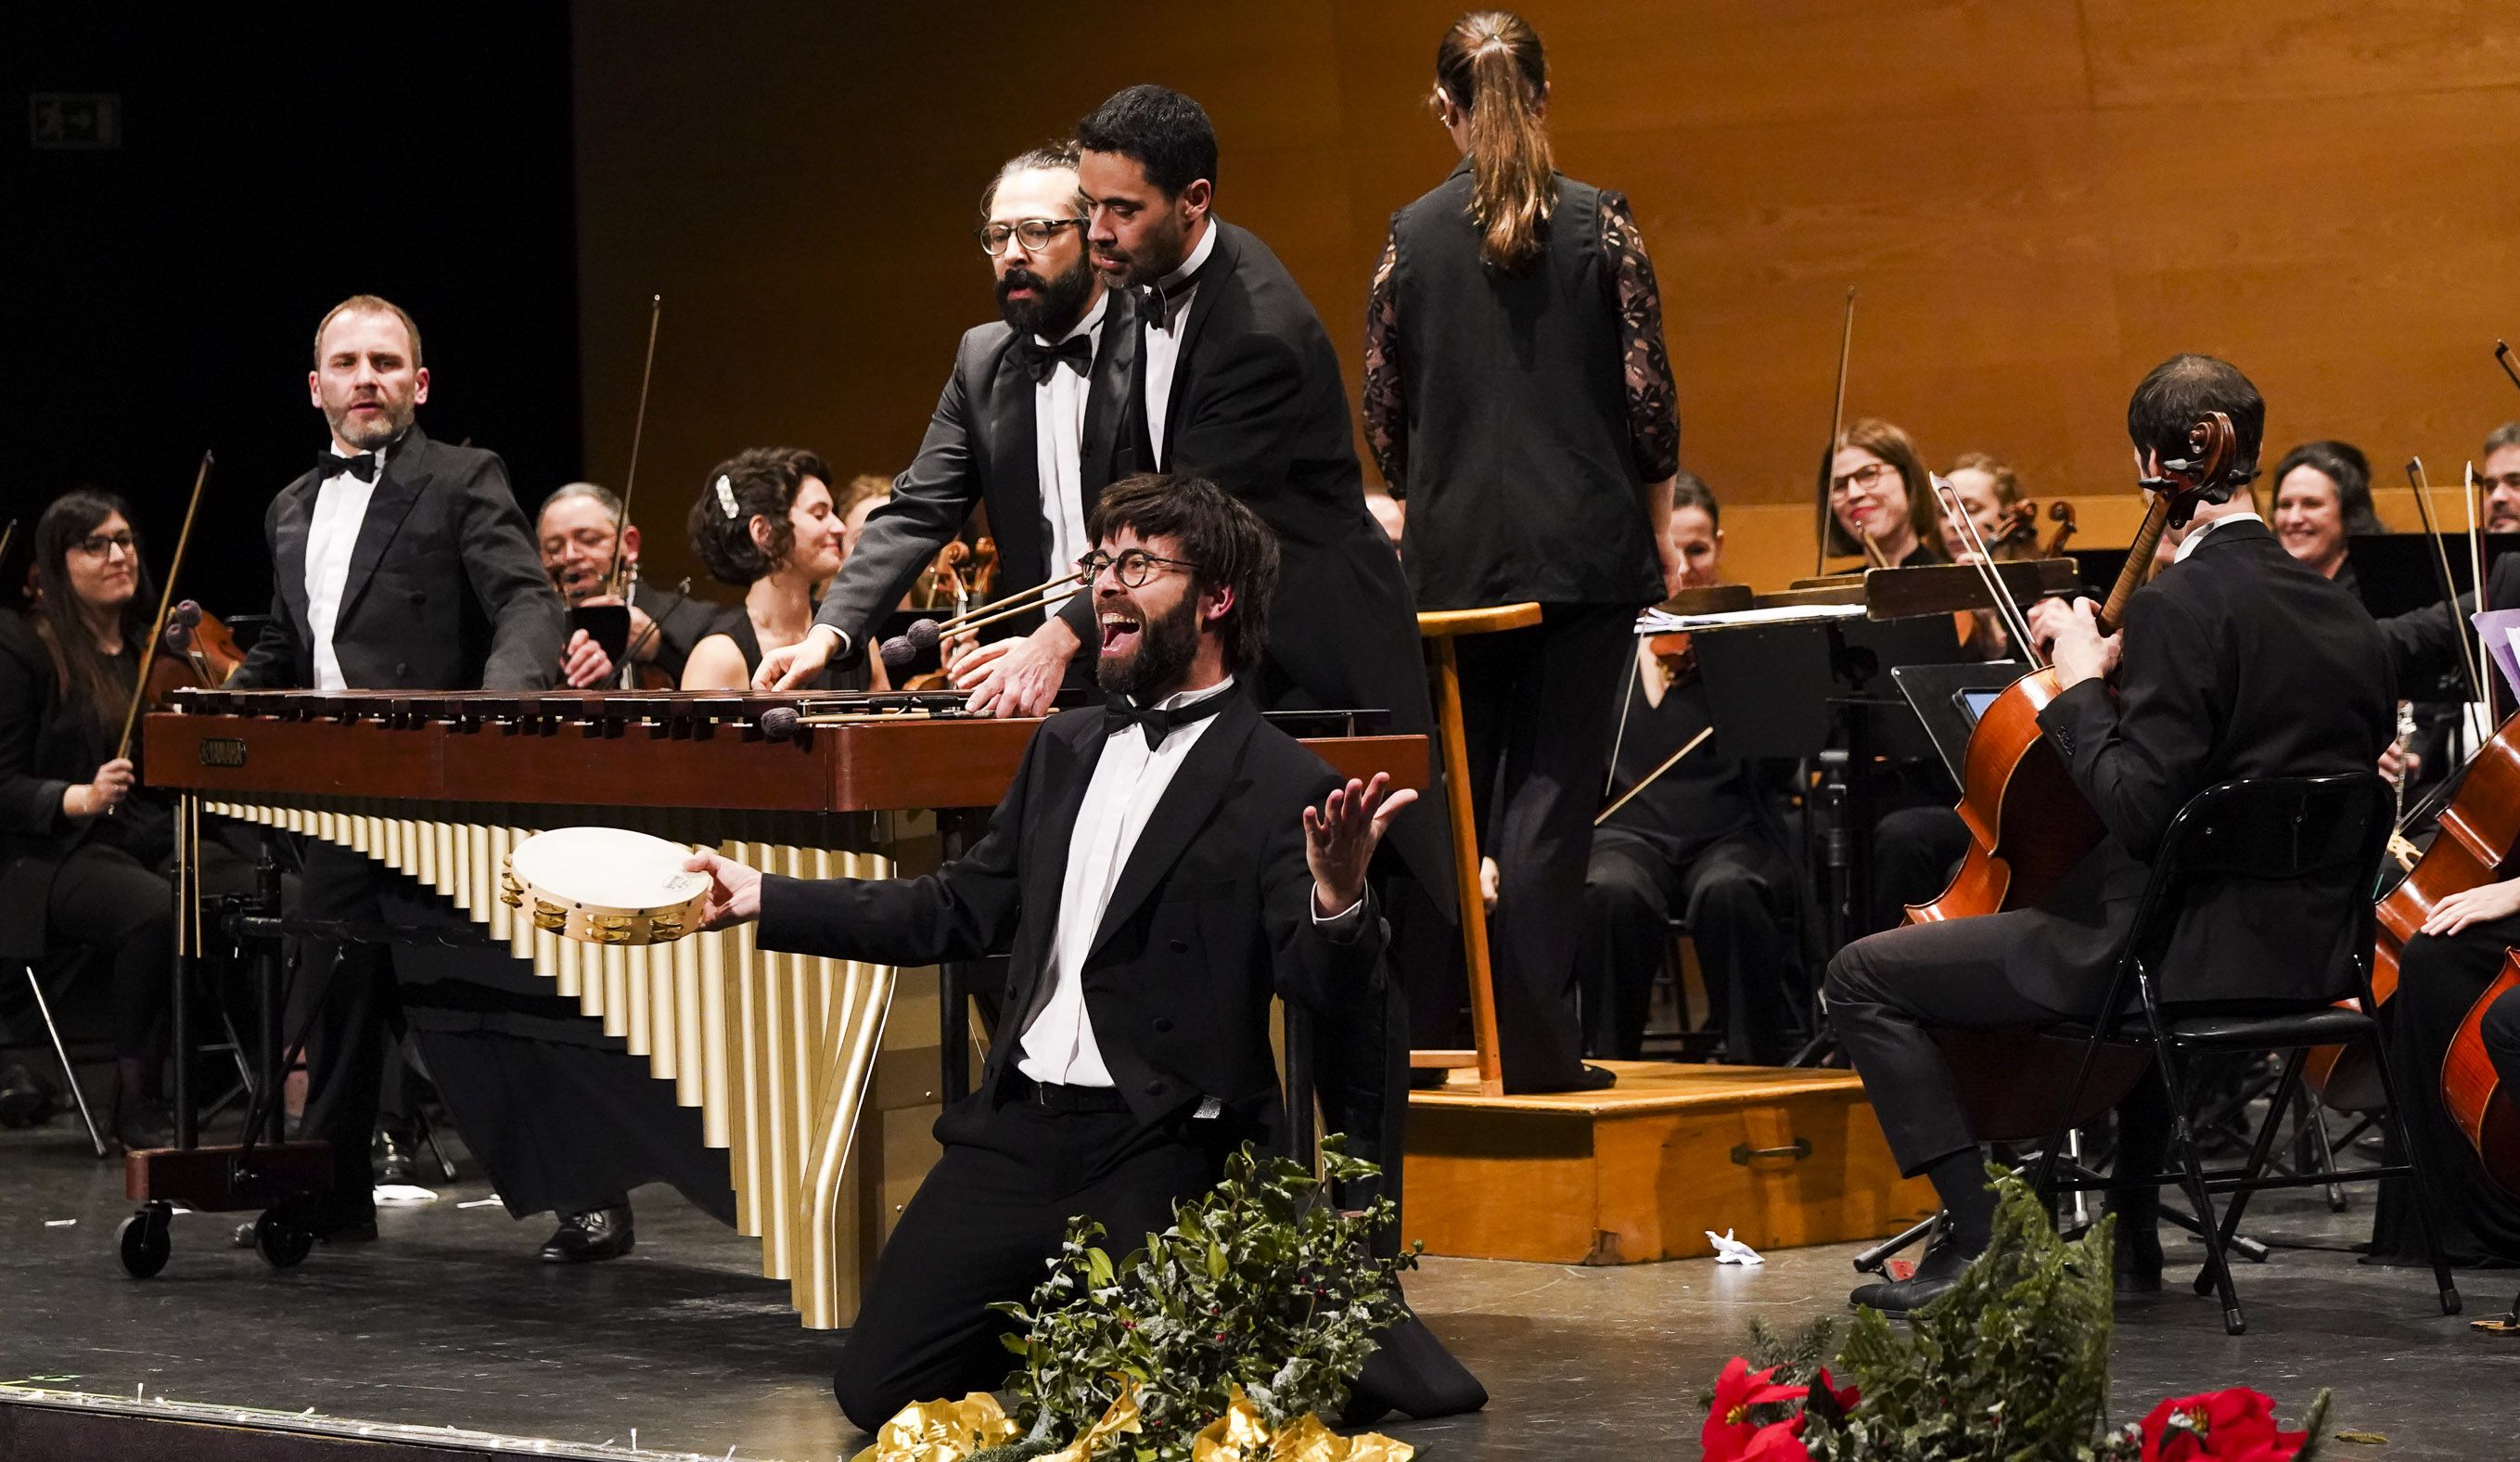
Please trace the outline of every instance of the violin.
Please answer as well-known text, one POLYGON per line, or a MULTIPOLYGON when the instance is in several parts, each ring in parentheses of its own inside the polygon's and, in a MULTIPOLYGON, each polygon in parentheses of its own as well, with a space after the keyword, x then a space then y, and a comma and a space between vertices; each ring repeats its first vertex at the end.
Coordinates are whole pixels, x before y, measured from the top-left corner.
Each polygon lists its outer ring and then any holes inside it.
POLYGON ((2052 559, 2062 557, 2068 544, 2078 529, 2075 507, 2071 502, 2060 498, 2050 503, 2047 516, 2055 526, 2040 548, 2038 558, 2052 559))
POLYGON ((185 600, 173 607, 162 634, 162 653, 152 662, 145 694, 145 705, 152 709, 166 708, 171 703, 171 693, 178 688, 216 689, 244 662, 244 655, 231 630, 195 601, 185 600))
POLYGON ((1644 644, 1648 653, 1654 658, 1671 683, 1676 685, 1696 673, 1696 662, 1691 635, 1684 630, 1646 637, 1644 644))
MULTIPOLYGON (((1910 923, 1927 923, 2035 905, 2098 845, 2106 830, 2039 724, 2038 713, 2063 690, 2053 668, 2043 666, 2010 685, 1980 716, 1965 754, 1962 798, 1957 809, 1969 833, 1969 847, 1950 886, 1932 901, 1907 908, 1910 923)), ((2199 505, 2228 497, 2236 438, 2227 415, 2213 412, 2190 427, 2188 458, 2162 465, 2163 478, 2145 482, 2156 490, 2120 574, 2097 617, 2104 636, 2122 622, 2127 602, 2149 575, 2157 544, 2166 528, 2183 525, 2199 505)))

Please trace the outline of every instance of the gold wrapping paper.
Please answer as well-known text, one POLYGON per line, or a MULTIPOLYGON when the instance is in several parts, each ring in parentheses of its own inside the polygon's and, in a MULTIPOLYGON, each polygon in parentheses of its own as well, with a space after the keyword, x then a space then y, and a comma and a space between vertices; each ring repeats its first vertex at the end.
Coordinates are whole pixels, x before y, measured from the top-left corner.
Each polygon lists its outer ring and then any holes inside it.
POLYGON ((1415 1453, 1414 1445, 1374 1433, 1345 1439, 1330 1430, 1316 1414, 1308 1413, 1273 1434, 1266 1421, 1238 1387, 1234 1390, 1227 1412, 1202 1431, 1192 1442, 1192 1462, 1409 1462, 1415 1453))
POLYGON ((860 1452, 853 1462, 961 1462, 972 1453, 1017 1439, 1018 1430, 989 1393, 970 1393, 961 1401, 937 1400, 906 1406, 878 1431, 876 1443, 860 1452))

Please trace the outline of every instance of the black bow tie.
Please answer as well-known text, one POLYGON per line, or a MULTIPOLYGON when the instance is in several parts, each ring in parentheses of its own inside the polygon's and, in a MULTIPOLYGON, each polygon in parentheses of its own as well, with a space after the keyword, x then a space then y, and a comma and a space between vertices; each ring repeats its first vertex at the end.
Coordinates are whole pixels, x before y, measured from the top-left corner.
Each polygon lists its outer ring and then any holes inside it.
POLYGON ((1143 288, 1137 293, 1141 318, 1153 327, 1170 334, 1178 321, 1182 300, 1198 282, 1194 273, 1168 285, 1151 285, 1143 288))
POLYGON ((1133 725, 1142 728, 1150 751, 1159 750, 1171 730, 1202 719, 1221 711, 1229 693, 1215 693, 1189 704, 1170 708, 1141 708, 1122 697, 1114 696, 1106 704, 1106 735, 1116 735, 1133 725))
POLYGON ((1092 332, 1081 332, 1056 344, 1044 344, 1035 337, 1028 335, 1019 338, 1015 347, 1016 358, 1037 385, 1048 384, 1060 363, 1071 366, 1080 377, 1090 375, 1094 351, 1092 332))
POLYGON ((316 461, 319 483, 338 475, 347 474, 367 482, 375 482, 380 471, 380 460, 374 452, 363 452, 346 458, 319 450, 316 461))

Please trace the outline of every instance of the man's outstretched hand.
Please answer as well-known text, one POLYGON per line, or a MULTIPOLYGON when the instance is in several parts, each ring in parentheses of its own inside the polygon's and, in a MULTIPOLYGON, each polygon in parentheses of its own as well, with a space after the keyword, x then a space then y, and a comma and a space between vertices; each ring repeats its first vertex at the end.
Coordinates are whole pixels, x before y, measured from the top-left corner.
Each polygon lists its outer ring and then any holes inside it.
POLYGON ((1308 865, 1314 877, 1316 912, 1325 918, 1337 915, 1352 907, 1364 893, 1367 868, 1393 816, 1416 800, 1418 793, 1410 788, 1387 794, 1388 773, 1376 773, 1370 784, 1352 779, 1346 785, 1329 793, 1322 806, 1306 806, 1303 815, 1308 865))
POLYGON ((759 918, 762 875, 747 866, 710 851, 699 851, 686 861, 685 870, 709 874, 711 887, 701 905, 702 928, 714 930, 759 918))

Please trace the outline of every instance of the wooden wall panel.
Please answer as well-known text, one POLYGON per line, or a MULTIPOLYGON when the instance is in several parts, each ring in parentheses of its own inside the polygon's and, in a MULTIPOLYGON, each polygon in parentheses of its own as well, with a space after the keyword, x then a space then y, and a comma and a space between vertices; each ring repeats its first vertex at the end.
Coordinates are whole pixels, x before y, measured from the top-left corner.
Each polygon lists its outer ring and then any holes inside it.
MULTIPOLYGON (((2445 479, 2519 404, 2488 357, 2495 335, 2520 334, 2520 194, 2500 185, 2520 138, 2520 10, 2472 0, 2266 7, 2225 0, 1598 0, 1526 7, 1552 50, 1554 139, 1567 171, 1630 194, 1660 271, 1683 405, 1685 459, 1725 494, 1735 575, 1770 584, 1809 568, 1808 486, 1824 431, 1843 291, 1862 290, 1848 410, 1906 424, 1937 465, 1969 448, 2006 455, 2037 494, 2081 497, 2092 541, 2121 540, 2133 518, 2122 421, 2126 390, 2158 358, 2182 347, 2229 354, 2271 398, 2270 452, 2314 434, 2359 440, 2394 484, 2395 464, 2419 451, 2445 479)), ((1422 106, 1450 2, 1187 8, 1136 0, 1042 16, 960 3, 862 7, 646 0, 576 6, 581 287, 588 455, 598 480, 617 481, 626 460, 647 295, 668 296, 640 495, 660 568, 690 571, 677 525, 710 464, 744 444, 808 443, 847 470, 895 471, 915 448, 962 330, 992 315, 985 263, 967 238, 978 189, 1001 157, 1060 129, 1119 85, 1154 78, 1200 97, 1221 130, 1220 211, 1268 238, 1323 310, 1355 396, 1365 289, 1391 211, 1441 178, 1453 155, 1422 106)))

